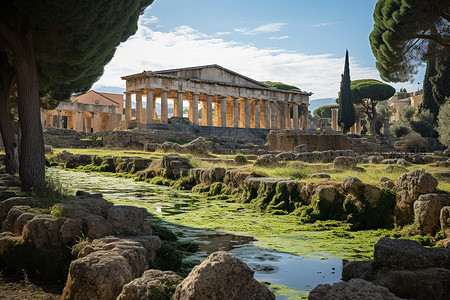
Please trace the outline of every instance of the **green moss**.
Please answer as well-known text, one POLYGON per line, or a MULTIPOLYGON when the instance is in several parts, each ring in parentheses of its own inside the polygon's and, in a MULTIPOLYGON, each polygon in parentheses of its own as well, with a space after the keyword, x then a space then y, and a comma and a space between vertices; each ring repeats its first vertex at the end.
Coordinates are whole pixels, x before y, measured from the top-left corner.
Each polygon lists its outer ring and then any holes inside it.
POLYGON ((163 177, 155 177, 150 180, 151 185, 152 184, 159 185, 170 186, 171 180, 167 179, 163 177))
POLYGON ((163 242, 163 245, 157 250, 156 254, 156 259, 155 263, 157 268, 161 270, 166 270, 177 271, 181 269, 182 265, 183 256, 183 252, 178 249, 170 242, 163 242))
POLYGON ((235 164, 240 165, 238 164, 243 164, 247 163, 247 159, 244 155, 239 153, 235 155, 234 160, 235 164))
POLYGON ((192 192, 194 193, 201 194, 209 192, 210 187, 206 185, 202 184, 199 184, 197 185, 192 188, 192 192))

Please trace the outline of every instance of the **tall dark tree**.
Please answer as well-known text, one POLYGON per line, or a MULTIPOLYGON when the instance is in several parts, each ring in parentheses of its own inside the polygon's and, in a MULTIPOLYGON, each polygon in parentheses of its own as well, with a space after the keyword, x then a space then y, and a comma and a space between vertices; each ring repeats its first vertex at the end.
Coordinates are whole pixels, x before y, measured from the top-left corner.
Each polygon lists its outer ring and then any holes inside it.
POLYGON ((450 6, 448 0, 435 0, 431 1, 417 0, 378 0, 373 14, 374 22, 374 27, 370 35, 370 42, 373 53, 376 59, 376 66, 382 79, 386 81, 401 82, 407 81, 417 74, 418 68, 423 63, 442 56, 450 46, 450 6), (430 42, 434 42, 436 46, 431 53, 429 48, 430 42))
POLYGON ((353 104, 350 86, 350 73, 349 64, 348 51, 346 51, 345 64, 344 68, 344 72, 341 77, 339 100, 338 122, 343 130, 343 133, 347 133, 350 129, 355 123, 356 119, 356 115, 355 110, 353 104))
POLYGON ((423 83, 423 101, 422 105, 421 110, 429 110, 436 119, 439 112, 439 106, 437 102, 435 101, 433 93, 433 85, 431 81, 430 82, 430 78, 434 77, 437 73, 436 70, 436 60, 432 60, 427 63, 427 65, 423 83))
POLYGON ((132 0, 128 1, 118 0, 82 1, 70 0, 66 1, 52 0, 13 0, 0 2, 0 39, 13 57, 18 95, 19 122, 21 130, 20 163, 19 173, 22 181, 22 187, 27 190, 40 187, 45 177, 43 134, 40 121, 39 102, 40 96, 46 95, 58 100, 67 99, 71 93, 84 92, 102 75, 104 66, 111 60, 118 45, 136 32, 138 17, 153 0, 132 0))
POLYGON ((393 96, 395 93, 395 88, 385 83, 372 79, 363 79, 361 80, 356 80, 351 82, 351 92, 354 103, 358 105, 362 105, 364 109, 364 113, 367 115, 370 125, 370 132, 372 135, 376 135, 377 111, 376 107, 379 101, 386 100, 393 96))
POLYGON ((440 106, 444 104, 447 97, 450 97, 450 48, 447 52, 446 56, 437 59, 435 68, 437 73, 429 79, 432 84, 433 99, 434 99, 436 103, 440 106))

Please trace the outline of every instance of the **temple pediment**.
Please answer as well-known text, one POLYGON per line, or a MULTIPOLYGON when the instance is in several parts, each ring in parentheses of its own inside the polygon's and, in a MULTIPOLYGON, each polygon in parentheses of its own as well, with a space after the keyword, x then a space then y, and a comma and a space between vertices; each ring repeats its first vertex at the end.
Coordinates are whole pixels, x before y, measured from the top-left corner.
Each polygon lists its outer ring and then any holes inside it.
POLYGON ((225 68, 218 65, 207 65, 205 66, 201 66, 186 68, 172 69, 168 70, 156 71, 153 73, 157 74, 173 76, 183 79, 195 79, 212 82, 222 83, 239 86, 255 88, 267 88, 269 87, 255 80, 230 70, 225 68))

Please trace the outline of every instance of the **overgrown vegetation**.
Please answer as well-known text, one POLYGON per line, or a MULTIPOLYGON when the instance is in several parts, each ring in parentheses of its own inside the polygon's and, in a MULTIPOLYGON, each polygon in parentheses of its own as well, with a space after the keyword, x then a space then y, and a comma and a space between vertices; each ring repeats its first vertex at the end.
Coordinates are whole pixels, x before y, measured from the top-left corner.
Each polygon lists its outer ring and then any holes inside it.
POLYGON ((67 189, 58 178, 47 175, 43 185, 42 185, 40 189, 37 189, 32 192, 32 194, 40 208, 49 208, 53 206, 53 205, 57 203, 66 201, 69 195, 69 193, 67 189))

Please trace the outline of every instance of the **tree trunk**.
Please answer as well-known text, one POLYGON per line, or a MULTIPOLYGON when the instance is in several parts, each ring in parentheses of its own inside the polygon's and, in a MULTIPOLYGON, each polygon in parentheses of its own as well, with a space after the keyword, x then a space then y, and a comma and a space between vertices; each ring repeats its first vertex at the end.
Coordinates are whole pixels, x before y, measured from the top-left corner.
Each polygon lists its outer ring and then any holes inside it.
POLYGON ((19 172, 19 126, 13 122, 10 118, 9 107, 9 95, 5 92, 0 94, 0 130, 2 137, 3 142, 6 156, 6 172, 12 175, 14 175, 19 172))
POLYGON ((376 123, 377 119, 376 104, 374 105, 372 105, 372 119, 370 121, 370 133, 374 136, 376 136, 376 123))
POLYGON ((20 161, 19 173, 22 184, 22 188, 27 191, 40 188, 44 182, 45 176, 45 156, 43 134, 40 117, 40 110, 38 78, 31 38, 31 33, 28 29, 26 31, 14 29, 5 24, 0 22, 0 33, 4 36, 13 55, 17 74, 19 122, 21 130, 20 161))
POLYGON ((0 129, 6 156, 6 172, 12 175, 14 175, 19 172, 19 126, 11 119, 10 110, 10 99, 15 82, 15 70, 8 63, 8 58, 5 52, 0 54, 0 87, 1 85, 0 94, 0 129))

